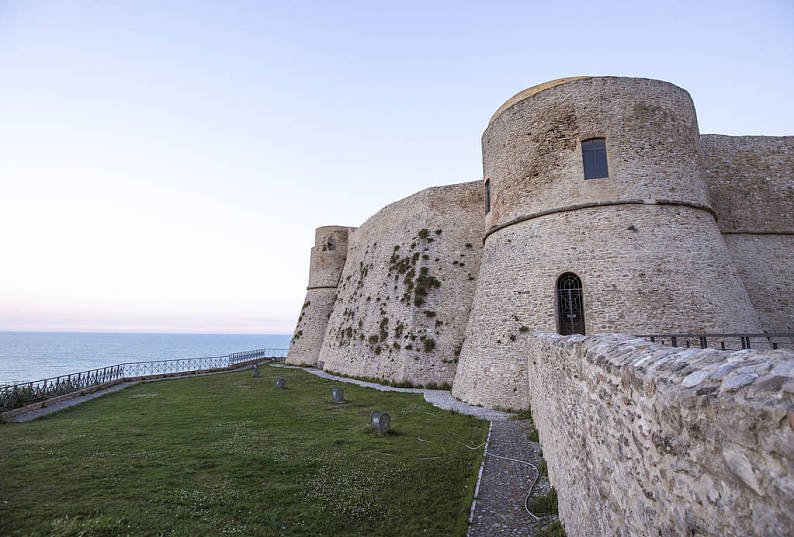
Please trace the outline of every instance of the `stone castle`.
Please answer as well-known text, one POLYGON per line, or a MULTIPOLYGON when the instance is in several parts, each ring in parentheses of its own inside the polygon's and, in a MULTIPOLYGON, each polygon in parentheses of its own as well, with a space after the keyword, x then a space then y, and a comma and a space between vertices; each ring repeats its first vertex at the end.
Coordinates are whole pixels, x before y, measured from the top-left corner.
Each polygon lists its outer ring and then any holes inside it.
POLYGON ((576 77, 551 81, 518 93, 496 111, 482 137, 484 181, 429 188, 387 206, 358 227, 329 226, 317 228, 307 294, 287 359, 288 363, 320 366, 332 372, 416 385, 451 385, 454 396, 474 404, 518 409, 526 406, 526 358, 528 333, 747 333, 790 331, 794 322, 794 155, 794 137, 699 135, 694 105, 687 91, 664 81, 613 77, 576 77))
POLYGON ((559 512, 568 536, 789 536, 794 525, 794 353, 780 349, 728 351, 667 346, 624 334, 790 333, 794 324, 794 137, 700 135, 692 100, 685 90, 658 80, 609 77, 574 77, 545 83, 517 94, 496 111, 482 137, 484 180, 429 188, 383 208, 357 228, 332 226, 318 228, 312 250, 309 286, 286 361, 351 376, 430 387, 451 386, 453 396, 473 404, 514 409, 531 407, 551 479, 559 494, 559 512))

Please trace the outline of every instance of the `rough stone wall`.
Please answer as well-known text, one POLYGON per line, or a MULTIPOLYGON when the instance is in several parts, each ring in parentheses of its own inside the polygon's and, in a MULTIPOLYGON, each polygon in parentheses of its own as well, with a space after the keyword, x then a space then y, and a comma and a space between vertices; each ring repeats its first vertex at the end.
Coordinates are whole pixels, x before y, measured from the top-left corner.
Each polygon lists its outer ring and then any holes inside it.
POLYGON ((726 234, 724 239, 750 298, 759 316, 762 329, 769 333, 794 332, 794 256, 794 235, 740 234, 726 234))
POLYGON ((752 302, 759 314, 762 328, 770 332, 791 331, 794 326, 794 289, 791 284, 794 271, 794 137, 779 137, 703 135, 701 139, 702 167, 707 180, 711 202, 719 217, 719 225, 752 302))
POLYGON ((704 205, 708 204, 706 185, 701 176, 698 148, 699 137, 694 106, 688 92, 667 82, 634 78, 594 77, 572 81, 546 89, 518 102, 493 118, 482 138, 484 179, 491 183, 491 210, 485 217, 487 229, 529 214, 579 203, 614 200, 647 199, 679 200, 704 205), (581 141, 596 137, 606 138, 609 178, 584 180, 581 141))
POLYGON ((427 189, 386 207, 369 219, 351 235, 347 261, 339 285, 338 298, 329 321, 319 360, 326 370, 353 376, 381 379, 389 382, 419 385, 443 385, 452 383, 471 303, 481 254, 483 200, 480 184, 476 182, 427 189))
POLYGON ((315 230, 315 246, 311 249, 309 283, 305 300, 301 310, 285 363, 296 365, 316 365, 325 334, 326 328, 336 297, 336 288, 347 256, 348 236, 352 228, 340 226, 323 226, 315 230))
POLYGON ((524 405, 526 334, 530 331, 557 332, 556 279, 565 272, 574 272, 582 280, 586 333, 752 332, 760 329, 758 318, 732 260, 708 203, 707 188, 700 169, 699 138, 694 108, 688 93, 672 84, 644 79, 601 77, 575 80, 548 88, 520 101, 495 116, 483 136, 484 177, 491 181, 491 212, 485 216, 487 231, 479 279, 452 394, 470 403, 519 409, 524 405), (580 141, 593 137, 606 138, 609 178, 584 180, 580 141))
POLYGON ((558 489, 560 514, 569 537, 626 536, 750 536, 781 537, 791 535, 794 519, 794 353, 786 351, 722 351, 663 347, 626 336, 577 336, 533 335, 529 357, 529 397, 552 484, 558 489))
POLYGON ((491 235, 486 242, 467 334, 452 394, 471 403, 512 408, 524 407, 525 359, 529 331, 557 332, 556 279, 564 272, 575 272, 582 280, 586 333, 654 333, 751 332, 760 329, 758 320, 710 213, 701 210, 659 205, 626 205, 584 209, 545 216, 516 224, 491 235))

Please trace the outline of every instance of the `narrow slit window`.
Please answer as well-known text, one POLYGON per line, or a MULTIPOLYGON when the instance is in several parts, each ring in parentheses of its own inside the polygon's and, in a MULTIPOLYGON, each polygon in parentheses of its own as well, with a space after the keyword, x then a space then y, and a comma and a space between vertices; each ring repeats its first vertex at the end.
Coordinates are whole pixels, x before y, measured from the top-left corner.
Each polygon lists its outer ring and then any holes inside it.
POLYGON ((491 201, 490 196, 490 181, 489 179, 485 181, 485 210, 486 214, 491 211, 490 210, 491 201))
POLYGON ((327 241, 327 250, 330 251, 334 251, 336 248, 336 240, 333 236, 329 236, 329 237, 327 241))
POLYGON ((582 153, 585 179, 608 178, 608 173, 607 160, 605 138, 595 138, 582 141, 582 153))

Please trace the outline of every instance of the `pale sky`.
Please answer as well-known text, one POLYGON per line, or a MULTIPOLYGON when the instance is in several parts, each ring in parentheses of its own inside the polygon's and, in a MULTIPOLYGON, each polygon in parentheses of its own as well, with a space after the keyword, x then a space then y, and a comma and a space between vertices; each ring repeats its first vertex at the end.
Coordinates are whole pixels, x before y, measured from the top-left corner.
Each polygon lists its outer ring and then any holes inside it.
POLYGON ((67 330, 260 333, 292 331, 304 296, 315 226, 358 225, 384 205, 426 187, 481 179, 480 137, 492 113, 517 91, 555 78, 577 75, 640 76, 667 80, 689 90, 696 104, 702 133, 794 135, 794 2, 715 2, 336 2, 0 1, 0 330, 67 330))

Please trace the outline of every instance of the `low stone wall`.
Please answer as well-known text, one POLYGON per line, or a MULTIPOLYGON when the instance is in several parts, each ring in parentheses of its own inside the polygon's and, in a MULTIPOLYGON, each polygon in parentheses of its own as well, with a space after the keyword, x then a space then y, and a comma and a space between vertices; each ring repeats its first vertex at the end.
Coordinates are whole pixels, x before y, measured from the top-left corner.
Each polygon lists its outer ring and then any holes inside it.
POLYGON ((569 336, 535 334, 531 339, 528 363, 529 397, 553 485, 558 489, 560 514, 569 536, 789 536, 794 524, 794 353, 787 351, 726 351, 671 348, 623 335, 569 336))

